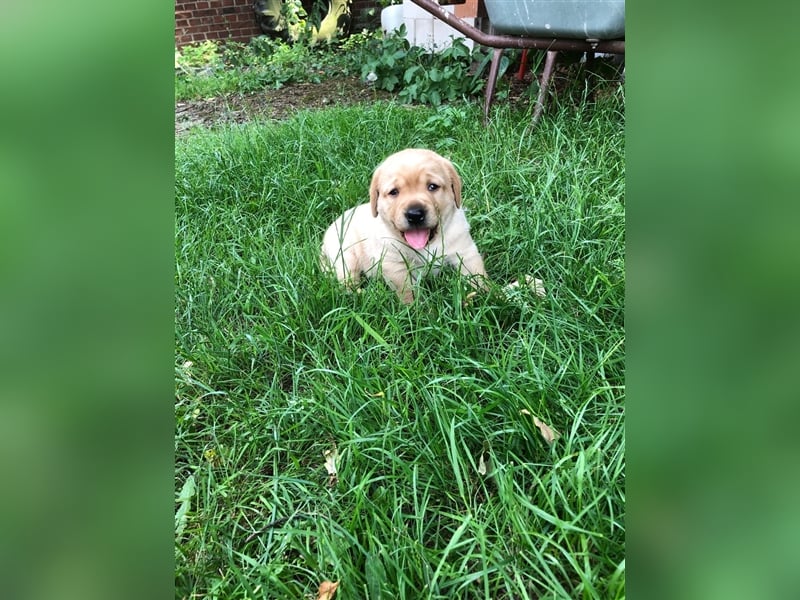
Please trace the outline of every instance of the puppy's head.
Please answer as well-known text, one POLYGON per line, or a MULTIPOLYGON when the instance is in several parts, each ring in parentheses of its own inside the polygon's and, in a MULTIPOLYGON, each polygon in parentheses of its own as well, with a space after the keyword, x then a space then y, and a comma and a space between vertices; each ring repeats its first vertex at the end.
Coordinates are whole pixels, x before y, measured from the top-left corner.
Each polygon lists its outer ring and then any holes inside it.
POLYGON ((390 156, 375 169, 370 188, 370 202, 373 216, 382 218, 408 245, 417 250, 421 250, 440 233, 441 226, 461 204, 462 182, 451 162, 433 151, 418 149, 406 149, 390 156))

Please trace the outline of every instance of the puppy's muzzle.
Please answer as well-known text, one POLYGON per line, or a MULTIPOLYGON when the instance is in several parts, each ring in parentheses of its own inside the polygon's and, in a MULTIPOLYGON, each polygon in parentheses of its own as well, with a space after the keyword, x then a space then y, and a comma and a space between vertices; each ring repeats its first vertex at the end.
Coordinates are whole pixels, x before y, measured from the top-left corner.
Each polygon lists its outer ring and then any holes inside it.
POLYGON ((416 250, 421 250, 426 246, 436 233, 436 226, 432 226, 428 222, 428 211, 424 206, 416 204, 410 206, 402 213, 408 228, 401 227, 402 234, 407 244, 416 250))

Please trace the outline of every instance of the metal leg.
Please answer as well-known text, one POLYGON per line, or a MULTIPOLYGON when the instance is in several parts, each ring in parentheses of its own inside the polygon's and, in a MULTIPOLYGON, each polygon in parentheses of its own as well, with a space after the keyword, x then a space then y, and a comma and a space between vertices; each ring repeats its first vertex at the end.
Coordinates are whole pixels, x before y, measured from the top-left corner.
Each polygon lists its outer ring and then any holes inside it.
POLYGON ((492 103, 501 60, 503 52, 503 48, 495 48, 488 76, 485 95, 484 110, 484 125, 488 124, 490 110, 492 103))
POLYGON ((522 50, 520 65, 516 77, 517 81, 523 81, 526 67, 527 65, 528 53, 528 49, 526 48, 522 50))
POLYGON ((535 107, 532 123, 535 125, 540 117, 544 108, 544 104, 556 61, 558 52, 556 51, 547 51, 546 59, 544 69, 541 78, 539 91, 535 107))
POLYGON ((591 51, 586 51, 585 74, 585 78, 587 86, 587 98, 589 102, 593 103, 596 95, 596 85, 598 77, 596 72, 598 67, 595 52, 591 51))

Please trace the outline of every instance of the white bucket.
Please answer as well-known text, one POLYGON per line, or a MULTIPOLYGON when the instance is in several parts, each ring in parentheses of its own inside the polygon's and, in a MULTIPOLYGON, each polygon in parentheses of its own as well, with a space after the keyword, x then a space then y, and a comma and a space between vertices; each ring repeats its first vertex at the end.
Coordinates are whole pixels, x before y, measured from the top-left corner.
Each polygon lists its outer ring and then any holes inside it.
POLYGON ((400 28, 404 21, 403 18, 403 4, 395 4, 397 5, 392 5, 385 8, 381 11, 381 26, 384 33, 392 32, 400 28))

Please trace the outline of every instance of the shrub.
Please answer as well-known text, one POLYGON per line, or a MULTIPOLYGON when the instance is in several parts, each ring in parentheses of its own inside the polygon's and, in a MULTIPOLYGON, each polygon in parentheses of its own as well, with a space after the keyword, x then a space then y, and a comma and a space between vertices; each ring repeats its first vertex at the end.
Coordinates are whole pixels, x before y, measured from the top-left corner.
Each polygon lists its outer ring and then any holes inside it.
MULTIPOLYGON (((279 88, 292 82, 316 82, 335 77, 361 76, 364 81, 384 90, 395 93, 402 102, 438 105, 442 103, 480 94, 485 84, 485 72, 491 59, 489 50, 477 48, 471 51, 461 39, 456 38, 450 47, 438 53, 429 53, 420 47, 412 46, 404 40, 404 27, 397 33, 383 35, 379 32, 364 31, 327 44, 314 45, 308 39, 292 43, 264 36, 255 38, 248 44, 229 42, 223 45, 209 41, 176 50, 176 99, 182 100, 234 92, 250 92, 269 87, 279 88)), ((500 69, 502 73, 509 63, 505 57, 500 69)))
MULTIPOLYGON (((427 52, 421 47, 411 46, 405 38, 405 25, 397 31, 373 42, 369 59, 362 65, 361 76, 381 89, 393 92, 397 91, 399 99, 410 103, 415 102, 437 106, 444 102, 478 94, 483 89, 485 82, 483 75, 491 59, 491 52, 478 48, 471 51, 461 38, 454 38, 451 46, 440 52, 427 52)), ((502 70, 507 67, 508 61, 503 61, 502 70)))

